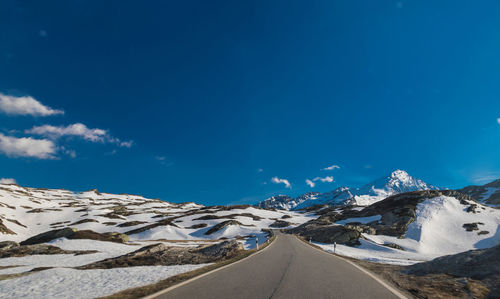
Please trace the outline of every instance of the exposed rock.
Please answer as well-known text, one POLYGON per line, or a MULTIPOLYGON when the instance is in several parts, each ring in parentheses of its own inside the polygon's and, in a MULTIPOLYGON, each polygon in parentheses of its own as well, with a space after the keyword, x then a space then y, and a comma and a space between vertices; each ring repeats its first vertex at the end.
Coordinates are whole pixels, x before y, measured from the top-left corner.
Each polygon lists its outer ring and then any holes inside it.
POLYGON ((4 241, 0 242, 0 250, 4 250, 9 249, 14 247, 18 247, 20 245, 16 242, 12 241, 4 241))
POLYGON ((130 222, 125 222, 118 225, 116 226, 121 227, 127 227, 134 226, 146 223, 148 222, 142 221, 128 221, 130 222))
POLYGON ((5 219, 8 221, 16 224, 25 228, 27 228, 27 226, 22 224, 18 221, 14 219, 5 219))
POLYGON ((465 228, 465 230, 470 232, 472 231, 479 230, 478 225, 481 224, 479 225, 484 225, 484 224, 480 222, 476 222, 474 223, 467 223, 463 224, 463 228, 465 228))
POLYGON ((195 248, 189 247, 169 247, 162 243, 155 244, 143 247, 131 253, 114 258, 107 259, 77 268, 79 269, 106 269, 120 267, 141 266, 164 265, 171 265, 194 264, 211 263, 230 258, 236 255, 242 248, 241 244, 234 240, 232 241, 225 241, 217 244, 195 248))
POLYGON ((36 244, 45 243, 58 238, 64 237, 68 237, 75 233, 76 229, 72 228, 65 228, 61 229, 53 230, 46 232, 42 233, 29 238, 26 240, 21 242, 20 244, 23 245, 31 245, 36 244))
POLYGON ((500 204, 500 179, 491 182, 487 184, 480 186, 468 186, 462 189, 458 190, 460 192, 468 195, 479 201, 480 201, 486 204, 492 204, 496 205, 500 204))
POLYGON ((194 220, 212 220, 219 219, 220 217, 216 215, 207 215, 203 216, 193 219, 194 220))
POLYGON ((234 220, 229 220, 222 222, 215 225, 206 232, 205 231, 205 235, 209 235, 218 231, 225 227, 232 225, 241 225, 243 224, 238 221, 234 220))
POLYGON ((198 223, 200 224, 195 224, 187 228, 192 229, 197 229, 206 227, 208 225, 205 223, 198 223))
POLYGON ((270 225, 270 227, 277 228, 282 228, 287 227, 291 225, 289 222, 281 220, 276 220, 275 222, 270 225))
POLYGON ((212 215, 206 215, 193 219, 194 220, 205 220, 224 219, 233 219, 236 217, 247 217, 251 218, 255 221, 261 220, 262 219, 260 216, 251 214, 252 213, 238 213, 240 214, 234 213, 236 214, 220 215, 222 216, 212 215))
POLYGON ((129 235, 113 232, 103 233, 103 234, 95 232, 91 230, 83 230, 81 231, 77 231, 66 237, 69 239, 88 239, 101 241, 105 241, 119 243, 125 243, 129 241, 129 235))
POLYGON ((76 225, 86 223, 93 222, 98 223, 100 222, 94 219, 86 218, 88 219, 83 219, 78 221, 71 224, 69 225, 73 226, 71 225, 76 225))
POLYGON ((478 205, 476 204, 471 204, 466 210, 468 213, 473 212, 471 213, 476 213, 476 211, 478 207, 478 205))
POLYGON ((500 294, 500 245, 487 249, 473 250, 457 254, 440 257, 428 262, 412 265, 407 268, 407 273, 418 275, 435 274, 443 273, 457 277, 465 277, 483 281, 490 289, 492 294, 500 294))
POLYGON ((349 223, 344 226, 347 228, 352 229, 357 231, 361 233, 364 233, 372 235, 376 234, 376 229, 368 225, 362 224, 358 222, 353 222, 355 223, 349 223))
POLYGON ((287 219, 292 217, 289 215, 284 215, 280 218, 283 219, 287 219))
POLYGON ((316 224, 302 225, 287 231, 296 234, 303 237, 307 240, 311 240, 316 242, 327 243, 335 243, 349 245, 353 246, 356 245, 360 245, 359 239, 361 235, 359 231, 342 226, 336 225, 320 226, 316 224))
POLYGON ((385 246, 396 249, 400 250, 405 251, 405 249, 398 245, 393 243, 386 243, 382 245, 385 246))
POLYGON ((489 234, 489 231, 481 231, 476 234, 481 235, 489 234))
POLYGON ((163 226, 171 226, 178 227, 177 225, 173 223, 173 220, 176 218, 174 217, 170 218, 164 219, 158 221, 158 222, 148 225, 135 229, 125 232, 125 234, 130 235, 140 233, 156 227, 163 226))
POLYGON ((0 219, 0 233, 4 234, 8 234, 15 235, 16 233, 8 228, 4 225, 2 219, 0 219))
POLYGON ((85 254, 95 253, 98 251, 78 251, 64 250, 58 247, 50 245, 44 244, 37 244, 35 245, 26 245, 22 246, 16 245, 18 246, 5 247, 0 250, 0 258, 15 257, 20 257, 30 255, 41 255, 64 254, 78 254, 76 255, 85 254))

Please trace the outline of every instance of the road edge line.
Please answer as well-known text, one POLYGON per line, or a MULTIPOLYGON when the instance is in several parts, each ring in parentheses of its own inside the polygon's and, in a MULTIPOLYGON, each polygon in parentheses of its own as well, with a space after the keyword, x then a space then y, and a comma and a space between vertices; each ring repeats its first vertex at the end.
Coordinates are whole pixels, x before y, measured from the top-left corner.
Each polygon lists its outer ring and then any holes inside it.
POLYGON ((334 254, 325 250, 319 248, 315 245, 311 244, 295 235, 294 235, 298 240, 323 253, 331 255, 340 259, 350 264, 361 271, 368 275, 386 288, 399 298, 402 299, 409 299, 409 297, 405 295, 399 290, 392 286, 376 275, 370 271, 364 268, 349 260, 348 260, 337 254, 334 254))
POLYGON ((143 299, 152 299, 157 297, 184 285, 194 281, 203 277, 224 269, 233 265, 237 264, 257 255, 263 252, 274 244, 274 242, 277 238, 278 237, 274 238, 272 242, 264 248, 250 255, 239 260, 229 264, 212 270, 194 277, 185 281, 179 283, 167 288, 157 292, 144 297, 141 298, 143 299))

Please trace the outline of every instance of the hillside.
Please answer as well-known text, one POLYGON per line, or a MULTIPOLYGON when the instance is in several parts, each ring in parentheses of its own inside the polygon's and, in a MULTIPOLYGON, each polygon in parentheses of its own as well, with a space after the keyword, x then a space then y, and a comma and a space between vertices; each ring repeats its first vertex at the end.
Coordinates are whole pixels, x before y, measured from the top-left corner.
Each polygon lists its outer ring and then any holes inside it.
POLYGON ((394 195, 364 208, 343 207, 339 208, 325 208, 318 211, 319 218, 310 221, 291 230, 291 232, 302 236, 313 241, 326 250, 333 251, 333 242, 337 243, 337 253, 357 258, 387 263, 400 264, 412 264, 422 261, 427 261, 440 256, 458 253, 473 249, 480 249, 492 247, 500 243, 500 233, 498 229, 500 222, 500 210, 479 204, 467 196, 452 190, 438 191, 429 190, 405 193, 394 195))
POLYGON ((125 289, 144 285, 236 256, 241 251, 266 242, 269 233, 264 230, 274 227, 293 227, 316 217, 311 215, 285 211, 271 211, 248 206, 217 206, 207 207, 192 203, 177 204, 135 195, 101 193, 96 190, 79 192, 57 189, 27 188, 12 184, 0 184, 0 290, 11 297, 23 297, 27 295, 26 285, 35 286, 38 295, 48 297, 99 297, 125 289), (71 294, 74 287, 79 290, 78 294, 71 294))
POLYGON ((496 205, 500 206, 500 178, 487 184, 480 186, 468 186, 464 188, 456 191, 461 192, 470 196, 482 203, 490 205, 496 205))

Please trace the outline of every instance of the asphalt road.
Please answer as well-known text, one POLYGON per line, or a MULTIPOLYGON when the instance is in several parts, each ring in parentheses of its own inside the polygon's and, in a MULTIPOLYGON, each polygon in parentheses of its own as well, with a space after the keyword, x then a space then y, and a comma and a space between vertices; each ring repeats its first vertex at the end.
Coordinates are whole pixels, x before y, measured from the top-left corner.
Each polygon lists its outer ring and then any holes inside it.
POLYGON ((266 249, 240 262, 175 288, 155 298, 174 298, 178 299, 191 298, 218 298, 343 298, 399 298, 388 289, 372 277, 345 261, 332 255, 313 248, 291 235, 277 233, 277 239, 266 249))

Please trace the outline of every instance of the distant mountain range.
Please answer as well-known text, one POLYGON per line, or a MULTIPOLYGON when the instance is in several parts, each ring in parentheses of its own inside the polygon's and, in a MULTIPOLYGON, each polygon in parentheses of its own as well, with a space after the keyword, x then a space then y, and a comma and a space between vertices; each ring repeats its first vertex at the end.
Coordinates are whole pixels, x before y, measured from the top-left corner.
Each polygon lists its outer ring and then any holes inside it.
POLYGON ((367 206, 384 199, 389 196, 405 192, 427 190, 436 190, 440 189, 421 180, 413 177, 403 170, 396 170, 388 175, 378 179, 359 188, 340 187, 330 192, 323 193, 317 192, 310 192, 295 198, 285 195, 279 195, 271 197, 257 204, 259 208, 271 208, 289 210, 297 210, 306 208, 310 206, 323 204, 338 205, 348 205, 367 206))

